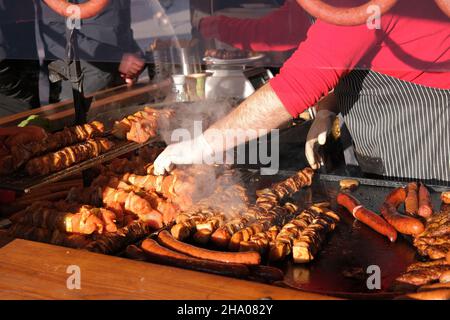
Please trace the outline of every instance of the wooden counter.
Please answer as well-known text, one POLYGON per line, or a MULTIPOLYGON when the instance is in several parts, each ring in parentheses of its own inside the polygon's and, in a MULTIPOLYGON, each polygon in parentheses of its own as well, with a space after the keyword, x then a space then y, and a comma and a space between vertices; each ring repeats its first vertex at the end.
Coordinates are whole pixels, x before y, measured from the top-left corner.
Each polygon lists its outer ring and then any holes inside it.
POLYGON ((252 282, 191 271, 91 253, 86 251, 76 250, 23 240, 15 240, 0 249, 0 299, 119 299, 123 300, 134 299, 184 300, 233 299, 258 299, 270 297, 274 299, 329 299, 328 297, 252 282), (66 285, 67 279, 72 275, 67 273, 67 268, 73 265, 78 266, 81 271, 81 290, 69 290, 66 285))

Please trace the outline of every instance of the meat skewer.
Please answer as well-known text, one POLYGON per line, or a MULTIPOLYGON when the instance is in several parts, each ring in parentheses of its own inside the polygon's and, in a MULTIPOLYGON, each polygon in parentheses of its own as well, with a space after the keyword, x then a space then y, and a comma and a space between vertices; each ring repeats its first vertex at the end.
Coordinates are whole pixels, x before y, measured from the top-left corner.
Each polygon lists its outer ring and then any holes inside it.
POLYGON ((55 151, 62 148, 91 139, 99 137, 105 133, 104 125, 101 123, 96 121, 89 124, 81 125, 73 127, 65 128, 61 131, 48 135, 48 137, 39 142, 34 142, 22 145, 18 145, 10 150, 15 160, 23 163, 33 157, 38 156, 51 151, 55 151))
POLYGON ((274 242, 270 245, 269 260, 274 261, 278 261, 283 259, 292 253, 295 263, 306 263, 312 261, 315 257, 325 239, 327 233, 335 229, 336 225, 340 220, 339 216, 327 208, 313 206, 305 210, 283 227, 274 242))
POLYGON ((233 251, 248 251, 252 247, 257 248, 257 251, 264 252, 269 244, 277 234, 278 227, 284 224, 292 218, 298 209, 298 207, 290 203, 286 203, 283 207, 277 206, 271 208, 267 213, 256 215, 256 221, 249 226, 235 233, 230 240, 229 249, 233 251), (245 248, 240 248, 245 245, 245 248))
POLYGON ((327 216, 321 216, 313 221, 311 224, 304 229, 299 238, 294 240, 293 250, 292 248, 293 258, 295 263, 308 263, 315 259, 316 256, 320 249, 322 244, 325 240, 326 234, 334 229, 337 221, 335 221, 327 216))
POLYGON ((99 156, 99 155, 108 151, 114 146, 113 142, 106 139, 97 139, 93 140, 89 140, 83 143, 68 147, 56 152, 47 154, 47 155, 30 160, 26 165, 26 170, 29 175, 44 175, 65 169, 77 163, 99 156))
POLYGON ((161 110, 157 110, 147 107, 145 109, 127 117, 120 121, 116 122, 113 129, 113 133, 117 138, 125 140, 133 141, 137 143, 143 143, 157 136, 158 126, 158 122, 162 119, 169 119, 173 114, 173 110, 167 109, 161 110))
POLYGON ((99 236, 93 241, 86 246, 85 249, 93 252, 105 254, 114 254, 124 249, 129 245, 135 243, 144 238, 148 235, 151 231, 147 224, 140 222, 135 222, 127 226, 116 231, 118 232, 104 234, 99 236))
POLYGON ((36 202, 25 210, 19 214, 14 215, 12 218, 15 223, 53 230, 58 229, 63 232, 89 235, 95 233, 101 233, 105 230, 108 232, 114 232, 118 230, 115 223, 115 214, 112 212, 103 208, 95 208, 88 206, 79 206, 69 207, 64 204, 60 204, 54 205, 48 202, 36 202))
MULTIPOLYGON (((271 189, 262 190, 257 193, 258 197, 256 202, 256 206, 248 210, 248 212, 239 219, 234 219, 215 231, 212 235, 211 238, 214 244, 219 247, 227 247, 235 233, 258 220, 267 226, 263 221, 268 221, 273 224, 278 219, 283 219, 285 212, 279 208, 272 210, 277 206, 278 202, 288 196, 297 192, 302 188, 311 186, 314 172, 311 168, 307 168, 298 172, 294 176, 289 178, 284 181, 274 184, 271 189)), ((235 243, 245 241, 242 235, 237 235, 235 243)), ((263 232, 265 227, 263 226, 262 228, 258 227, 263 232)))
POLYGON ((90 241, 88 239, 85 235, 81 235, 75 234, 71 235, 64 233, 57 229, 56 230, 52 230, 25 225, 19 224, 14 224, 8 231, 9 235, 13 237, 32 241, 36 241, 46 243, 68 247, 70 248, 81 249, 88 245, 90 241))

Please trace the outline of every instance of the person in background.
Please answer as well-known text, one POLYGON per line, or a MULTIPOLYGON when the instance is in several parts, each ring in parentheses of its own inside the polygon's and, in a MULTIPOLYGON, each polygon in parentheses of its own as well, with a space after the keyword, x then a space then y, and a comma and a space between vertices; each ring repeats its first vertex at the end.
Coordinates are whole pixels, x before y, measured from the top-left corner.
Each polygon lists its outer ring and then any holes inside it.
MULTIPOLYGON (((92 18, 82 20, 80 29, 78 33, 78 54, 81 61, 85 95, 110 87, 126 83, 130 84, 134 82, 145 67, 145 63, 142 57, 142 52, 134 39, 131 27, 131 15, 130 0, 115 0, 110 2, 100 14, 92 18)), ((38 1, 40 5, 40 26, 46 53, 46 60, 64 59, 66 52, 66 21, 42 1, 38 1)), ((72 84, 66 80, 61 87, 61 91, 57 100, 72 99, 72 84)))
POLYGON ((287 0, 282 6, 266 16, 262 18, 254 19, 244 19, 229 17, 221 15, 215 16, 209 16, 197 10, 193 12, 193 25, 205 39, 215 39, 242 50, 261 51, 288 51, 297 48, 299 44, 306 39, 306 35, 314 20, 300 7, 295 0, 287 0))
POLYGON ((6 116, 39 107, 39 90, 38 86, 39 70, 39 65, 35 39, 35 9, 32 1, 0 0, 0 116, 6 116))
MULTIPOLYGON (((366 24, 355 26, 337 26, 318 20, 309 30, 307 36, 290 59, 286 62, 278 75, 229 114, 199 136, 192 140, 171 145, 155 160, 155 173, 163 174, 177 164, 200 163, 205 154, 210 156, 223 152, 223 137, 212 134, 213 130, 225 133, 229 129, 272 129, 277 128, 316 103, 333 89, 336 102, 320 110, 316 121, 322 121, 322 130, 317 130, 314 145, 323 143, 327 136, 320 133, 331 130, 331 120, 337 112, 341 112, 354 141, 356 154, 361 168, 364 172, 381 176, 430 180, 450 181, 450 19, 432 2, 418 0, 398 1, 392 10, 380 17, 381 29, 369 28, 366 24), (325 137, 319 142, 319 136, 325 137)), ((315 170, 321 166, 316 156, 308 160, 315 170)), ((345 1, 345 5, 358 6, 362 1, 345 1)))

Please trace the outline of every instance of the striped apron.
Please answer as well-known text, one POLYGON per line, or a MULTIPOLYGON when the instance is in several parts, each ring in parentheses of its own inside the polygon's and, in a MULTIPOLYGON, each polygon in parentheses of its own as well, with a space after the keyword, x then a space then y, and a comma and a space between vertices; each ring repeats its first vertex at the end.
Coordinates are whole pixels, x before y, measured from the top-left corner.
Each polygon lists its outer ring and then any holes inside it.
POLYGON ((355 70, 341 80, 335 91, 339 107, 347 127, 353 139, 356 157, 362 170, 366 173, 396 178, 403 178, 450 182, 450 90, 437 89, 423 86, 404 81, 385 75, 371 71, 363 70, 355 70))

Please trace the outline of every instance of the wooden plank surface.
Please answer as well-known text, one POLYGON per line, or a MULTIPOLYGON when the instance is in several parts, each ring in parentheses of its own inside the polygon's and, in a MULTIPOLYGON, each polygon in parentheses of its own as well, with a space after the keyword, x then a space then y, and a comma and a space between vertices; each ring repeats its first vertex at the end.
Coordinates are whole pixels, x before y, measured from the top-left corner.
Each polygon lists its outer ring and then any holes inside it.
POLYGON ((0 299, 119 299, 123 300, 132 299, 206 300, 211 299, 260 299, 269 297, 273 299, 327 299, 327 297, 263 284, 191 271, 114 257, 22 240, 15 240, 0 249, 0 299), (81 290, 69 290, 66 283, 69 276, 67 272, 68 266, 79 266, 81 273, 81 290))

